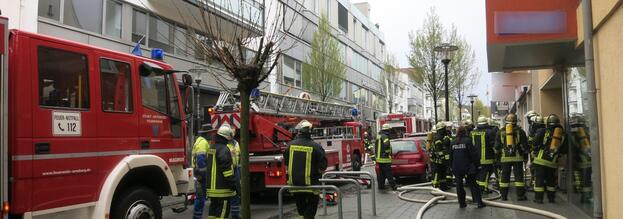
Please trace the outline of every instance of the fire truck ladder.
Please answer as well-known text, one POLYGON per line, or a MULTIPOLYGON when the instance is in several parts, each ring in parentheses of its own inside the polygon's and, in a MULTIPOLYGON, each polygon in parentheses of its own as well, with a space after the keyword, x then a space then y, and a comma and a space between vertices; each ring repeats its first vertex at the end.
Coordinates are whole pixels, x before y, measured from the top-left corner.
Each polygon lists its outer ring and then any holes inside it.
POLYGON ((328 103, 312 100, 289 96, 271 93, 262 92, 261 95, 252 102, 252 107, 255 111, 264 113, 275 114, 299 116, 303 116, 330 119, 344 119, 352 117, 351 111, 352 107, 347 105, 343 105, 331 103, 328 103))

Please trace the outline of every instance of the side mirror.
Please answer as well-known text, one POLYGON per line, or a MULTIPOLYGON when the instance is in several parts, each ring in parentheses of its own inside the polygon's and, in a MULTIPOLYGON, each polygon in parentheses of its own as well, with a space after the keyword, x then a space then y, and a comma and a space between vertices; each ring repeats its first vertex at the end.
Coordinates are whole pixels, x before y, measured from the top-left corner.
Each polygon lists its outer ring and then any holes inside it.
POLYGON ((195 102, 194 93, 194 88, 191 86, 186 86, 186 88, 184 91, 183 100, 185 113, 188 114, 193 114, 195 105, 194 102, 195 102))
POLYGON ((192 76, 189 74, 183 74, 182 77, 182 81, 185 86, 192 86, 193 80, 192 76))

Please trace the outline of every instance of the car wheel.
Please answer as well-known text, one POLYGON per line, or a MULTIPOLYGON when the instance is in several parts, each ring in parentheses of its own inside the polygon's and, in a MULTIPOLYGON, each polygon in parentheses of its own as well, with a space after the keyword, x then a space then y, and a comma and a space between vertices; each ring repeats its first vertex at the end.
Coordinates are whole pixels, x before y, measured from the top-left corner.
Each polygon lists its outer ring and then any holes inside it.
POLYGON ((161 205, 156 195, 150 189, 140 186, 138 187, 133 187, 119 193, 120 197, 113 203, 111 210, 111 219, 162 219, 162 212, 161 205))
POLYGON ((351 163, 353 171, 360 171, 362 166, 362 164, 361 155, 360 155, 356 153, 352 156, 351 163))

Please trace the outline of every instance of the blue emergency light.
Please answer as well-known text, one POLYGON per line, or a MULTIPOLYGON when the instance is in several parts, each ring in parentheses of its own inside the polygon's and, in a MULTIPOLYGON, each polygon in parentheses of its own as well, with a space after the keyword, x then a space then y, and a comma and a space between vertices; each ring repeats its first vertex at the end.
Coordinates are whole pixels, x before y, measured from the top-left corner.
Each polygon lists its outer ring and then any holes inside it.
POLYGON ((359 115, 359 111, 355 108, 354 108, 352 109, 351 110, 351 115, 355 117, 359 115))
POLYGON ((162 49, 158 48, 153 48, 151 52, 151 58, 157 60, 163 60, 164 58, 164 51, 162 49))

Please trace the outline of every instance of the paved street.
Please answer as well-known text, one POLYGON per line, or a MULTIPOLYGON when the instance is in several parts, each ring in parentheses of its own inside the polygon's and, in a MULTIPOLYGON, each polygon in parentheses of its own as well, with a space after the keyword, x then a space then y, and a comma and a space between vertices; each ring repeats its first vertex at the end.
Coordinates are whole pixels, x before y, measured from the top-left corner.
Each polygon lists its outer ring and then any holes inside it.
MULTIPOLYGON (((371 189, 362 189, 362 218, 415 218, 419 209, 424 204, 408 202, 401 200, 397 197, 398 192, 386 191, 381 191, 377 193, 377 217, 372 216, 370 196, 371 189)), ((465 209, 460 209, 457 203, 450 204, 437 204, 428 209, 424 214, 424 218, 491 218, 495 219, 504 218, 547 218, 541 216, 519 211, 512 210, 493 207, 488 207, 481 209, 477 209, 474 205, 470 205, 465 209)), ((536 204, 531 201, 523 201, 519 202, 515 201, 515 194, 508 194, 511 200, 503 203, 509 203, 533 207, 557 213, 569 218, 575 219, 584 217, 580 210, 567 203, 563 198, 564 194, 559 193, 556 204, 551 204, 548 203, 540 205, 536 204)), ((254 197, 254 201, 252 205, 252 218, 262 219, 267 218, 274 219, 278 218, 277 209, 277 196, 262 196, 260 197, 254 197)), ((340 187, 344 191, 343 200, 343 218, 357 218, 356 195, 354 187, 350 185, 345 185, 340 187)), ((337 206, 331 206, 327 208, 327 215, 323 215, 323 208, 319 206, 317 217, 323 219, 338 218, 338 210, 337 206)), ((292 200, 285 198, 286 204, 284 208, 284 218, 297 218, 296 210, 292 200)), ((181 214, 174 214, 170 210, 166 210, 164 214, 166 219, 181 218, 191 218, 192 214, 192 209, 190 209, 181 214)), ((432 197, 428 192, 421 191, 409 193, 407 197, 414 197, 420 199, 428 199, 432 197)), ((413 179, 402 179, 398 182, 403 185, 418 183, 413 179)), ((533 194, 529 192, 528 197, 532 200, 533 194)), ((373 169, 369 168, 364 170, 370 171, 373 169)))

